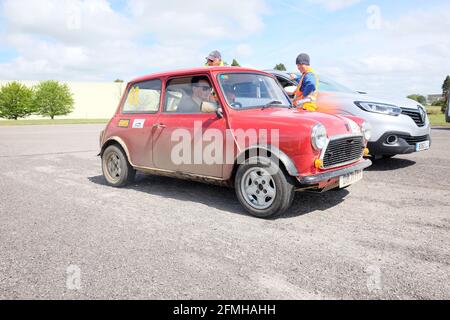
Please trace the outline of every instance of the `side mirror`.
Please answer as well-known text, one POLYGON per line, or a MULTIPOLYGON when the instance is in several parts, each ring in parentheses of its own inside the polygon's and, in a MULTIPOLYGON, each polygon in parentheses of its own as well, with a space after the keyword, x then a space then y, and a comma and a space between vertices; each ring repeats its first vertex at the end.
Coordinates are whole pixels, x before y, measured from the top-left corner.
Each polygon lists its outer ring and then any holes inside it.
POLYGON ((223 118, 223 109, 219 107, 220 108, 217 108, 216 112, 217 116, 219 119, 223 118))
POLYGON ((204 113, 216 113, 219 118, 222 118, 223 116, 223 109, 218 107, 217 103, 205 101, 201 103, 201 112, 204 113))
POLYGON ((288 86, 284 88, 285 92, 291 97, 293 97, 297 88, 296 86, 288 86))

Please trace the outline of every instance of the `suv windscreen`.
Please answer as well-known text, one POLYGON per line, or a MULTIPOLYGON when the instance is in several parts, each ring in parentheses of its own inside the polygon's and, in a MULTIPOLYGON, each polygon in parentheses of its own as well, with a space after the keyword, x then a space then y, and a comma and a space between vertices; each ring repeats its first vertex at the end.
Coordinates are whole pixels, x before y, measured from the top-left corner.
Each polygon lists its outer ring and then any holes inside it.
POLYGON ((330 80, 326 78, 324 79, 319 76, 319 91, 337 92, 348 93, 354 93, 356 92, 334 81, 330 80))
POLYGON ((245 109, 261 107, 270 104, 270 106, 283 107, 291 107, 291 102, 287 97, 283 90, 275 79, 266 75, 249 73, 229 73, 219 75, 218 79, 223 92, 228 104, 233 108, 238 109, 245 109))
MULTIPOLYGON (((334 92, 351 93, 355 93, 355 91, 337 82, 332 80, 327 77, 324 77, 320 75, 318 75, 319 79, 319 93, 320 91, 329 92, 334 92)), ((293 73, 295 74, 299 77, 301 77, 301 73, 293 73)), ((281 81, 279 80, 283 87, 285 87, 281 81)))

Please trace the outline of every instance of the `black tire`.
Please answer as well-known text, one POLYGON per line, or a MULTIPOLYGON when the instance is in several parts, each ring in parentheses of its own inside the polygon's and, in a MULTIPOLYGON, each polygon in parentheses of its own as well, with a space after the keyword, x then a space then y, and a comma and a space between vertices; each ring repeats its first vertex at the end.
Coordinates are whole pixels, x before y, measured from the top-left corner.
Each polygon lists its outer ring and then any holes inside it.
POLYGON ((133 182, 136 174, 136 170, 130 165, 128 160, 122 148, 116 145, 111 145, 106 148, 102 155, 102 168, 103 174, 108 184, 114 187, 123 187, 132 182, 133 182))
POLYGON ((243 207, 252 215, 259 218, 272 218, 285 212, 291 205, 294 199, 295 193, 295 184, 293 178, 286 173, 274 162, 266 158, 253 158, 247 160, 238 167, 235 178, 235 188, 238 199, 243 207), (268 207, 258 208, 258 201, 261 197, 265 197, 266 205, 270 204, 268 207), (253 195, 251 196, 243 190, 254 187, 259 196, 253 195), (267 173, 253 180, 247 176, 254 173, 258 174, 258 172, 263 173, 267 173), (267 195, 266 187, 271 189, 271 191, 275 190, 273 198, 267 195), (256 184, 259 178, 269 180, 264 186, 262 182, 256 184))

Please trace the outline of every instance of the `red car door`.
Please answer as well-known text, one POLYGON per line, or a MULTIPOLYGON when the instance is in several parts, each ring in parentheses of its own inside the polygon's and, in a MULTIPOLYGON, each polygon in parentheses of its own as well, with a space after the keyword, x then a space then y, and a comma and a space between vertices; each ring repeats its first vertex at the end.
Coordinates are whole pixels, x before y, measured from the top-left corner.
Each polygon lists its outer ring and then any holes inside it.
POLYGON ((155 168, 210 177, 222 178, 223 161, 222 156, 225 146, 224 135, 225 137, 226 123, 224 119, 218 117, 216 113, 202 113, 199 107, 197 112, 193 111, 186 113, 182 111, 182 104, 191 98, 191 78, 170 80, 167 84, 163 109, 154 125, 153 140, 153 163, 155 168))

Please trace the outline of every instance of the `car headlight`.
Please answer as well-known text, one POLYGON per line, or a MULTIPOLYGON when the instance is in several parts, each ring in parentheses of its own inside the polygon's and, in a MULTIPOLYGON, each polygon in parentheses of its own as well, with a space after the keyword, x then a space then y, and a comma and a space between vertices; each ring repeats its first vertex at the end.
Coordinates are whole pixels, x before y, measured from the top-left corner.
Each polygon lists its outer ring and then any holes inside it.
POLYGON ((326 128, 321 124, 317 124, 312 128, 311 135, 311 141, 312 145, 316 150, 320 150, 324 148, 326 146, 327 140, 327 135, 326 128))
POLYGON ((371 112, 396 116, 400 115, 402 111, 401 108, 398 107, 394 105, 384 104, 385 103, 367 102, 355 101, 354 103, 360 108, 366 111, 371 112))
POLYGON ((361 127, 361 130, 366 141, 369 141, 371 137, 372 132, 371 134, 372 129, 370 124, 368 122, 364 122, 361 127))

